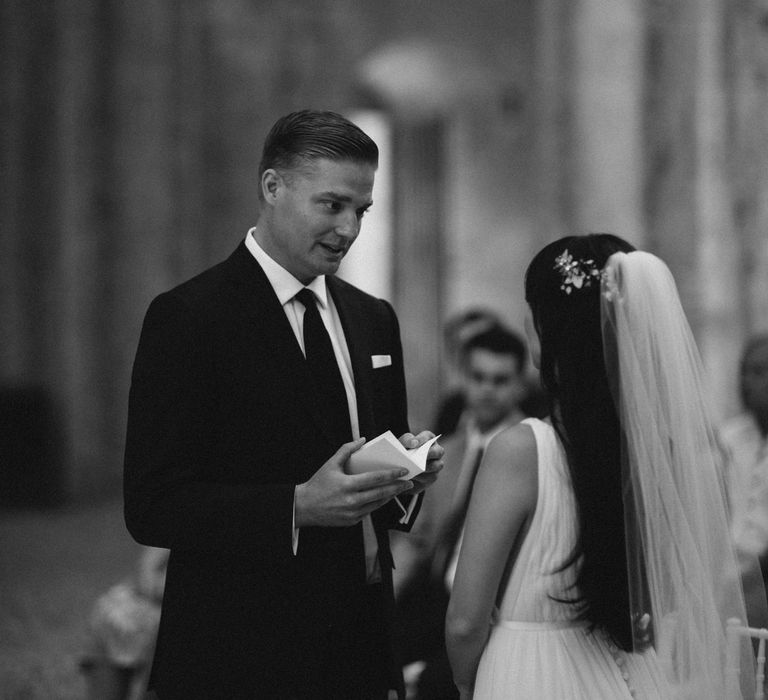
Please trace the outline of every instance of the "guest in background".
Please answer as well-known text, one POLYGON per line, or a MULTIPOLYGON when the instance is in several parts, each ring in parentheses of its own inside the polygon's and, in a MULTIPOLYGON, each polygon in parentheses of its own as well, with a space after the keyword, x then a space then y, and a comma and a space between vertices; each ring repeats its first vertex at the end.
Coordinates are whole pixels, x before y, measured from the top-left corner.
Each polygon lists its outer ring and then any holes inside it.
POLYGON ((446 322, 443 329, 443 336, 447 374, 446 385, 446 392, 440 399, 432 426, 436 434, 447 436, 455 431, 465 407, 465 398, 463 388, 463 374, 461 366, 461 355, 463 346, 472 335, 502 324, 498 315, 489 308, 481 307, 472 307, 450 317, 446 322))
POLYGON ((444 621, 465 512, 476 470, 485 447, 495 434, 527 417, 519 406, 526 393, 524 378, 526 358, 525 341, 516 333, 496 324, 469 337, 460 350, 459 361, 465 405, 456 431, 442 442, 445 451, 443 473, 425 500, 417 522, 409 535, 392 537, 396 565, 395 582, 402 639, 411 659, 426 662, 416 684, 418 700, 446 700, 458 695, 453 683, 444 644, 444 621))
POLYGON ((750 337, 745 345, 740 362, 740 390, 743 412, 729 420, 722 426, 719 433, 720 441, 727 455, 728 475, 732 511, 734 540, 738 551, 759 557, 761 571, 760 581, 745 579, 745 591, 751 625, 764 627, 768 620, 755 618, 755 610, 763 611, 761 583, 768 578, 768 332, 750 337), (752 604, 752 597, 757 595, 757 605, 752 604))
POLYGON ((88 648, 80 666, 87 678, 88 700, 138 700, 143 697, 157 635, 169 550, 145 546, 140 556, 136 573, 133 577, 114 586, 96 600, 88 621, 88 648))

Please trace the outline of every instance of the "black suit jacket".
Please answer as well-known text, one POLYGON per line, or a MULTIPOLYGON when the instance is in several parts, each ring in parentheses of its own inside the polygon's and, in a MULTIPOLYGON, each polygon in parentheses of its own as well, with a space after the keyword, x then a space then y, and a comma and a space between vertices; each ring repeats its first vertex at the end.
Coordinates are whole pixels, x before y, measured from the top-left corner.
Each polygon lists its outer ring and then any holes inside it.
MULTIPOLYGON (((402 681, 391 643, 391 556, 386 529, 397 526, 401 512, 394 501, 374 513, 383 581, 382 627, 360 631, 359 614, 367 606, 362 528, 303 528, 296 557, 291 544, 294 487, 305 481, 339 448, 324 435, 319 415, 323 410, 323 398, 314 394, 300 347, 269 281, 243 243, 227 260, 155 299, 147 312, 135 361, 130 394, 124 476, 125 516, 128 529, 139 543, 171 549, 159 635, 150 684, 161 698, 322 698, 324 671, 330 660, 342 667, 369 642, 384 649, 380 662, 402 694, 402 681)), ((404 374, 398 323, 390 305, 330 276, 327 281, 344 329, 353 369, 361 435, 371 438, 390 428, 397 436, 408 430, 404 374), (391 355, 392 365, 373 369, 371 355, 391 355)), ((343 679, 332 693, 359 700, 361 678, 343 679)))

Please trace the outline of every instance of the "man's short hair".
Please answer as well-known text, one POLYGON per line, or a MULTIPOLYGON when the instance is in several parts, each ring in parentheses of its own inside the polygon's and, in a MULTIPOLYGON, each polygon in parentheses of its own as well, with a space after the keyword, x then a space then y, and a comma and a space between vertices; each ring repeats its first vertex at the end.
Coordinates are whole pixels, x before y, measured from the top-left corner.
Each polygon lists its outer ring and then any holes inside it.
POLYGON ((341 115, 330 111, 302 110, 281 117, 272 127, 265 140, 258 174, 260 179, 264 172, 271 168, 284 171, 296 168, 304 161, 323 158, 335 161, 346 160, 370 164, 377 168, 379 152, 375 142, 357 126, 341 115))
POLYGON ((512 356, 517 360, 519 373, 523 371, 527 357, 527 351, 525 341, 516 333, 501 326, 496 325, 470 337, 462 346, 461 355, 461 364, 465 366, 471 351, 475 349, 483 349, 493 353, 512 356))
POLYGON ((460 350, 463 343, 469 335, 489 328, 495 325, 502 325, 497 313, 486 307, 471 307, 449 318, 446 322, 443 329, 445 346, 453 346, 455 352, 460 350), (473 331, 468 334, 468 330, 473 331))

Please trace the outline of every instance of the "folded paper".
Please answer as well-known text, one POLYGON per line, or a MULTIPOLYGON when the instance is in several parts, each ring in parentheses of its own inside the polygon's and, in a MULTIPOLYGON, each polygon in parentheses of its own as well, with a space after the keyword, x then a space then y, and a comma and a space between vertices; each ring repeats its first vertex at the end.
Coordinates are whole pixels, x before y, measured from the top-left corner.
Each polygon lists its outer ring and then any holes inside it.
POLYGON ((417 448, 408 449, 404 447, 391 431, 387 431, 368 442, 359 450, 351 455, 348 462, 347 471, 352 474, 363 473, 382 469, 405 468, 409 472, 401 479, 408 480, 425 472, 428 454, 431 446, 440 436, 432 438, 417 448))

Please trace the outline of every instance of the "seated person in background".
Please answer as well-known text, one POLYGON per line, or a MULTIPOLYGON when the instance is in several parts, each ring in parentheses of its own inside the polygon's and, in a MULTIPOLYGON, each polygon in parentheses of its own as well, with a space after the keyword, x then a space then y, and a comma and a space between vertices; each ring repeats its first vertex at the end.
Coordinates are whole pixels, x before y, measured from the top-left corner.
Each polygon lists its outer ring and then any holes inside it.
MULTIPOLYGON (((748 340, 743 351, 740 366, 740 393, 744 411, 726 422, 720 429, 719 437, 727 456, 728 478, 733 524, 733 535, 737 551, 759 557, 763 580, 768 579, 768 332, 754 336, 748 340)), ((751 585, 745 576, 744 586, 748 613, 756 607, 750 604, 750 595, 758 596, 757 609, 764 609, 761 603, 762 589, 760 580, 751 585)), ((752 618, 749 623, 761 627, 768 625, 768 620, 752 618)))
POLYGON ((519 405, 525 396, 524 373, 527 347, 520 336, 498 325, 494 326, 470 336, 461 349, 460 364, 466 405, 453 434, 441 442, 445 450, 443 474, 424 501, 417 523, 408 537, 393 536, 393 553, 396 565, 394 583, 398 607, 401 642, 406 652, 406 663, 419 660, 427 663, 417 682, 419 700, 445 700, 458 696, 452 680, 444 645, 443 626, 464 516, 476 471, 486 445, 498 432, 526 417, 519 405))
POLYGON ((89 633, 89 649, 80 665, 87 678, 89 700, 137 700, 143 697, 158 628, 169 550, 144 546, 135 576, 114 586, 96 600, 88 621, 89 633))

